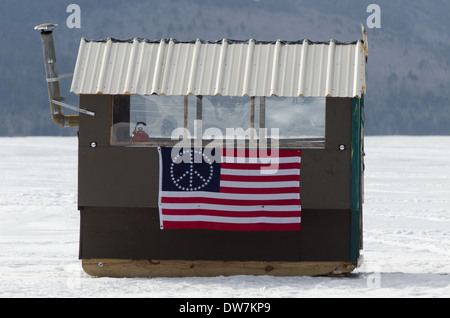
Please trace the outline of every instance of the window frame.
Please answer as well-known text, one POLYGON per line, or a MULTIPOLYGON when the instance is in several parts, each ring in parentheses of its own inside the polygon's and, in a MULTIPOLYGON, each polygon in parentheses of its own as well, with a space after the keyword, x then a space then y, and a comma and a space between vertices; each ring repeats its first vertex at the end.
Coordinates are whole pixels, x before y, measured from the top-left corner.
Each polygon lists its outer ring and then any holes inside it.
MULTIPOLYGON (((120 141, 115 138, 114 130, 116 124, 123 124, 131 133, 132 123, 130 122, 131 104, 131 100, 130 95, 115 95, 113 99, 112 111, 113 113, 111 127, 111 131, 110 146, 147 146, 151 147, 166 146, 174 146, 187 138, 186 133, 189 129, 189 97, 192 96, 196 97, 195 110, 195 120, 202 120, 203 112, 203 95, 184 95, 184 115, 183 122, 184 134, 183 138, 173 139, 170 137, 150 137, 149 141, 141 142, 133 142, 131 139, 127 141, 120 141), (122 103, 120 107, 124 108, 123 103, 119 98, 125 98, 128 102, 127 109, 121 111, 116 108, 117 103, 122 103), (129 121, 120 121, 116 118, 117 114, 129 121)), ((242 96, 245 97, 250 97, 250 115, 249 122, 250 134, 249 138, 245 138, 245 147, 251 145, 256 141, 257 143, 260 138, 253 135, 254 129, 257 131, 261 128, 266 128, 266 96, 242 96), (259 101, 259 115, 255 111, 257 98, 259 101), (259 116, 259 127, 255 127, 255 116, 259 116)), ((277 143, 280 148, 313 148, 324 149, 326 140, 326 100, 325 98, 324 138, 306 138, 302 137, 296 138, 278 138, 277 143)), ((215 139, 207 139, 202 137, 202 145, 205 146, 211 143, 215 139)), ((191 133, 190 144, 194 146, 196 131, 191 133)), ((226 137, 219 144, 226 148, 229 144, 226 137)), ((272 143, 272 139, 269 135, 266 139, 268 147, 272 143)), ((269 131, 266 132, 270 135, 269 131)))

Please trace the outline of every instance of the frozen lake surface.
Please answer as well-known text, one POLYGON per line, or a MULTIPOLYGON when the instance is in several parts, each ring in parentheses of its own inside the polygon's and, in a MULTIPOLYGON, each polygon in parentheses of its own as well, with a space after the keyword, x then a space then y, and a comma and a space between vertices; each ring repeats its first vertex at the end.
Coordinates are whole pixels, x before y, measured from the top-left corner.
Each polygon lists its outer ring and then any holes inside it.
POLYGON ((77 208, 77 137, 42 137, 0 138, 0 297, 171 297, 194 298, 223 297, 279 297, 294 298, 317 297, 450 297, 450 137, 418 137, 389 136, 385 137, 366 137, 364 225, 364 265, 346 278, 246 276, 202 278, 94 278, 85 274, 78 259, 79 215, 77 208))

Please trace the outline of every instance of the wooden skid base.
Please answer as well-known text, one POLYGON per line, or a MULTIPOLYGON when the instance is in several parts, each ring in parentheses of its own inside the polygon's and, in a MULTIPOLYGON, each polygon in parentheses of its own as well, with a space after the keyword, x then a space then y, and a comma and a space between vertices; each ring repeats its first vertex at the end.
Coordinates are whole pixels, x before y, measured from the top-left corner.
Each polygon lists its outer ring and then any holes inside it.
POLYGON ((174 260, 148 260, 104 259, 82 259, 82 267, 87 274, 98 277, 209 277, 218 276, 251 275, 292 276, 337 276, 346 274, 351 272, 359 266, 360 262, 356 263, 348 262, 276 262, 238 261, 196 261, 174 260))

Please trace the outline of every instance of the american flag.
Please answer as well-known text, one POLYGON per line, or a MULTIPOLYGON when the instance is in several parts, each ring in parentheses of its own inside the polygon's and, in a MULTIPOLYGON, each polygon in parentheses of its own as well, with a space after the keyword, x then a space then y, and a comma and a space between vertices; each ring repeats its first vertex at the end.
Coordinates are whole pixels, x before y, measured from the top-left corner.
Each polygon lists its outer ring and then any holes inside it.
POLYGON ((202 229, 232 231, 299 231, 301 226, 300 178, 301 150, 277 150, 279 154, 254 150, 222 149, 208 153, 202 149, 176 149, 174 159, 170 147, 159 148, 160 156, 159 204, 160 225, 162 229, 202 229), (200 160, 194 160, 196 155, 200 155, 200 160), (179 162, 184 155, 184 162, 179 162))

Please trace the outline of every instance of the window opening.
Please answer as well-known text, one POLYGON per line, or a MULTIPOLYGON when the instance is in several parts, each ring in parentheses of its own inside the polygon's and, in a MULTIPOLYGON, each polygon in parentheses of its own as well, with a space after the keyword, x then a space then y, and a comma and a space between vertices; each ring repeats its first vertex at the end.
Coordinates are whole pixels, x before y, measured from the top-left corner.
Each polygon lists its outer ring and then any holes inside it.
POLYGON ((286 98, 278 97, 270 97, 265 99, 265 124, 269 127, 279 127, 280 139, 325 139, 325 107, 324 98, 314 98, 290 97, 286 98))
POLYGON ((181 140, 201 140, 205 144, 212 140, 222 140, 224 144, 231 139, 257 140, 264 138, 272 139, 276 138, 280 147, 312 147, 323 148, 325 144, 325 98, 283 97, 264 97, 194 96, 132 95, 133 96, 118 95, 113 98, 113 122, 111 140, 112 146, 160 146, 175 145, 181 140))

